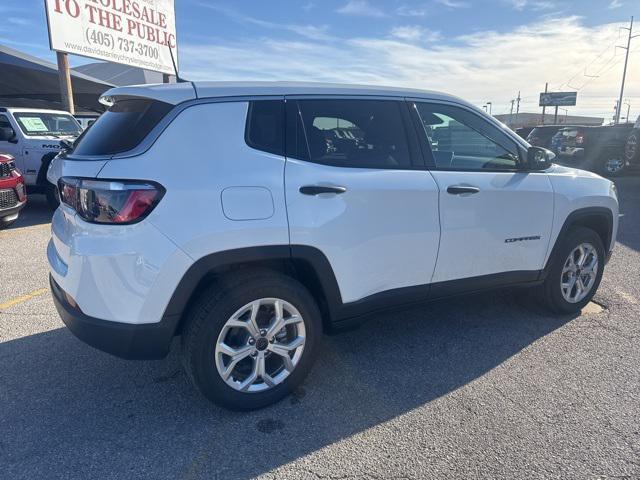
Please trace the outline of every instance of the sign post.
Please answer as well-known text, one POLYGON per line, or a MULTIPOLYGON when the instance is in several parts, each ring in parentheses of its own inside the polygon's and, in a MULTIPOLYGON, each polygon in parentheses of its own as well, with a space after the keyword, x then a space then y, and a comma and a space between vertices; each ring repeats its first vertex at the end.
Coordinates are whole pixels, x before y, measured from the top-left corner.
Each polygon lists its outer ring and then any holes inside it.
POLYGON ((63 108, 70 113, 75 115, 75 110, 71 78, 67 53, 57 52, 57 59, 59 78, 61 95, 63 108))

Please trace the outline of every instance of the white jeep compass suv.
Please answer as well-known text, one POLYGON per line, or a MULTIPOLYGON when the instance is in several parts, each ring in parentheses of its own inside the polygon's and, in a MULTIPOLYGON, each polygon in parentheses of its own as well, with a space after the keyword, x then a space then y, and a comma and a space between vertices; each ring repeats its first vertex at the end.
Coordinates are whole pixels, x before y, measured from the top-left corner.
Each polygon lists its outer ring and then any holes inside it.
POLYGON ((174 336, 181 335, 186 371, 208 399, 231 409, 254 409, 277 401, 302 382, 316 356, 323 331, 340 329, 377 310, 489 288, 529 285, 533 287, 551 310, 563 314, 579 311, 594 295, 615 242, 618 224, 618 205, 614 184, 594 174, 551 164, 550 152, 531 146, 490 116, 460 99, 439 93, 373 87, 275 83, 197 83, 114 88, 102 98, 110 107, 73 147, 52 162, 47 178, 58 185, 62 203, 54 215, 48 252, 53 297, 63 321, 77 337, 97 348, 127 359, 164 358, 174 336))

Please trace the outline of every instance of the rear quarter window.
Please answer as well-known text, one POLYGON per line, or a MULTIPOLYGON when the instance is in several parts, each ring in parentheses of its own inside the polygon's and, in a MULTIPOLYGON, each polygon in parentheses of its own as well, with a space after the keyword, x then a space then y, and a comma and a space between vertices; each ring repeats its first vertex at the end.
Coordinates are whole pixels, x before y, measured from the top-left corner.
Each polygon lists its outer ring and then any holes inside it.
POLYGON ((150 99, 129 99, 118 101, 99 117, 91 127, 87 129, 74 145, 73 154, 93 156, 112 155, 129 151, 139 145, 151 131, 169 112, 174 106, 170 104, 150 99))
POLYGON ((284 156, 285 135, 284 122, 284 102, 281 100, 260 100, 250 102, 248 112, 245 134, 245 142, 251 147, 263 151, 278 155, 284 156))

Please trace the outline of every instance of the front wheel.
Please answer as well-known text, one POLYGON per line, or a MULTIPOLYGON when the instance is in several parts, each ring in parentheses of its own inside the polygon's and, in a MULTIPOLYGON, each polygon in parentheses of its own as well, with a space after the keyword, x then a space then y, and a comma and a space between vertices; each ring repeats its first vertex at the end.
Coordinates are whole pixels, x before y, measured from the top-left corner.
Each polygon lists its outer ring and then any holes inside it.
POLYGON ((577 313, 591 301, 601 281, 605 260, 605 253, 603 243, 598 234, 589 228, 581 227, 574 227, 562 242, 561 247, 550 268, 546 279, 541 289, 543 303, 554 312, 564 314, 577 313))
POLYGON ((240 276, 224 279, 204 292, 189 316, 187 326, 183 336, 183 358, 186 370, 193 382, 206 398, 219 405, 232 410, 250 410, 264 407, 278 401, 299 386, 311 368, 321 336, 320 314, 314 300, 305 288, 292 278, 276 273, 266 272, 248 273, 240 276))

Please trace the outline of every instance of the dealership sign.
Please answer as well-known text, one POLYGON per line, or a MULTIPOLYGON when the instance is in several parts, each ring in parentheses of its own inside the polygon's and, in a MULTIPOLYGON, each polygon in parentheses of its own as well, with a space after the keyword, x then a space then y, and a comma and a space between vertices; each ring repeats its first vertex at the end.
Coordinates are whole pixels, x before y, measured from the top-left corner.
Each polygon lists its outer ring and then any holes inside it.
POLYGON ((174 0, 45 0, 49 31, 50 45, 52 50, 90 57, 166 73, 175 73, 171 55, 177 61, 176 34, 174 0))
POLYGON ((541 93, 539 106, 543 107, 564 106, 575 106, 577 103, 577 92, 550 92, 546 93, 541 93))

